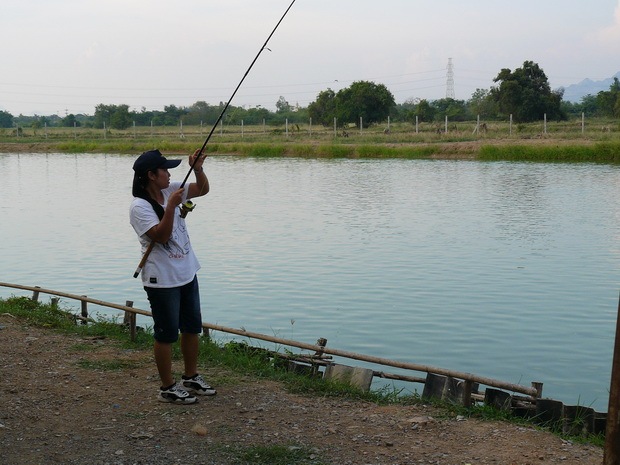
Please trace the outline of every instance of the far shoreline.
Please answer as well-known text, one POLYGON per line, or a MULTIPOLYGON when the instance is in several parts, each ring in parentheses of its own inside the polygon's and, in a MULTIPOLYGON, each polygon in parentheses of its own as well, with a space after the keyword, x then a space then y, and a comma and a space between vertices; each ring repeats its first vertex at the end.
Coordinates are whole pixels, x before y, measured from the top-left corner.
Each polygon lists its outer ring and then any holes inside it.
MULTIPOLYGON (((620 163, 620 142, 584 139, 558 139, 550 137, 484 139, 476 140, 424 142, 345 143, 338 140, 323 141, 297 140, 283 142, 218 142, 207 145, 204 150, 210 156, 284 157, 315 158, 414 159, 440 159, 488 161, 493 160, 520 161, 620 163)), ((156 140, 114 141, 36 141, 0 142, 0 154, 55 153, 91 154, 100 153, 135 155, 154 148, 159 148, 164 154, 180 154, 189 153, 201 146, 203 141, 197 140, 172 141, 167 139, 156 140)))

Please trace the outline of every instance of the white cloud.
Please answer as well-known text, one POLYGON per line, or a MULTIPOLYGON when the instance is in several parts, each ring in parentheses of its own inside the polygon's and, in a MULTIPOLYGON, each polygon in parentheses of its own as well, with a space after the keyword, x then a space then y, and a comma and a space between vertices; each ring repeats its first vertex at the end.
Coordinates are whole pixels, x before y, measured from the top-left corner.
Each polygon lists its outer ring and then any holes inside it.
POLYGON ((620 0, 618 2, 613 15, 613 23, 610 25, 601 29, 596 35, 596 37, 601 44, 612 47, 616 49, 620 48, 620 0))

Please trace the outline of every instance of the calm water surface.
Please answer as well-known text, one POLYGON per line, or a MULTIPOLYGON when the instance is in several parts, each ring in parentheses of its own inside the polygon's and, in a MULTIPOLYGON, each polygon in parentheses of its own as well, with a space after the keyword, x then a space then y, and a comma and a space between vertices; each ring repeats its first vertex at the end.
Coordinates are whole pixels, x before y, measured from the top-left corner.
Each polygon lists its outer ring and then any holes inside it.
MULTIPOLYGON (((312 343, 323 336, 333 348, 464 371, 517 383, 544 382, 544 395, 606 411, 618 301, 620 210, 617 200, 620 187, 620 172, 617 167, 581 164, 569 165, 451 161, 253 159, 220 157, 206 161, 213 192, 197 201, 197 207, 188 219, 193 244, 203 266, 199 273, 205 321, 312 343)), ((0 154, 2 201, 0 205, 0 281, 39 286, 119 303, 132 299, 138 308, 149 309, 143 290, 132 274, 140 259, 138 243, 128 221, 133 157, 112 155, 0 154)), ((173 169, 173 179, 182 179, 188 167, 173 169)), ((0 298, 22 293, 15 290, 0 288, 0 298)))

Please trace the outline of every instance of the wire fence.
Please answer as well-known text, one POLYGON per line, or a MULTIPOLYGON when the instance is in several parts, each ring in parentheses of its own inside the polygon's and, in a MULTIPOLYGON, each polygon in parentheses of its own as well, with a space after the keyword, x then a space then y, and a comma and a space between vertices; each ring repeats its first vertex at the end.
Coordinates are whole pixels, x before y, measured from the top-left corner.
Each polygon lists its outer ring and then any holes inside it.
POLYGON ((620 119, 587 118, 583 117, 560 122, 544 120, 530 123, 515 123, 511 118, 505 121, 489 121, 479 118, 474 121, 452 121, 448 118, 440 122, 413 121, 392 123, 388 121, 366 125, 361 117, 358 123, 341 124, 336 120, 329 126, 315 124, 310 120, 304 123, 286 123, 277 125, 261 124, 221 124, 214 128, 205 124, 186 126, 181 120, 177 126, 139 126, 134 124, 127 129, 97 128, 76 126, 72 127, 17 127, 0 129, 0 141, 7 142, 83 140, 165 140, 204 139, 213 128, 213 140, 223 142, 261 142, 299 140, 360 139, 375 143, 411 142, 433 140, 472 140, 502 138, 526 139, 531 138, 560 138, 567 139, 586 138, 600 140, 611 140, 620 139, 620 119))

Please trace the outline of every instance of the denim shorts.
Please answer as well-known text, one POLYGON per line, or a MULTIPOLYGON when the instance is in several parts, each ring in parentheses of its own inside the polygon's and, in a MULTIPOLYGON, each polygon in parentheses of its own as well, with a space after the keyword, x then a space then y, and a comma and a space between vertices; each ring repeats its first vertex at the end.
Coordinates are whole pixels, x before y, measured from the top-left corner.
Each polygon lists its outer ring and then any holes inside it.
POLYGON ((177 342, 179 333, 200 334, 202 330, 202 322, 198 281, 196 275, 191 282, 182 286, 171 288, 159 288, 145 287, 151 309, 154 322, 154 337, 158 342, 167 343, 177 342))

